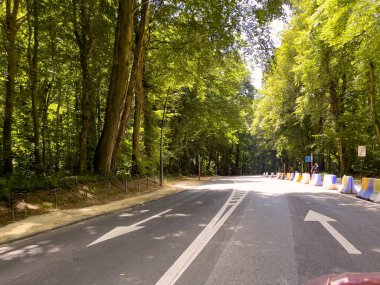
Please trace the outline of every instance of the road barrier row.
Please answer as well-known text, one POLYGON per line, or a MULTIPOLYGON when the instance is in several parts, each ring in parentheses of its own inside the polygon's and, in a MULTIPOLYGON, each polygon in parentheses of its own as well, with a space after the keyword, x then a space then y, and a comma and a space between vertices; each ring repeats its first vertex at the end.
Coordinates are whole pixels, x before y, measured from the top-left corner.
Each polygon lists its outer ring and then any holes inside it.
POLYGON ((369 200, 376 203, 380 203, 380 179, 368 178, 362 178, 361 185, 361 189, 358 191, 355 186, 353 177, 344 175, 342 179, 342 184, 340 188, 338 187, 336 175, 328 174, 324 174, 323 179, 321 174, 313 174, 311 177, 309 173, 284 173, 280 172, 276 175, 273 171, 269 176, 269 172, 264 172, 262 177, 268 177, 298 182, 305 184, 309 184, 315 186, 323 186, 323 188, 331 190, 338 190, 344 194, 356 194, 360 198, 364 199, 369 200))
POLYGON ((362 180, 361 187, 360 191, 357 193, 357 197, 359 197, 373 202, 378 203, 380 202, 380 179, 368 178, 363 178, 362 180))

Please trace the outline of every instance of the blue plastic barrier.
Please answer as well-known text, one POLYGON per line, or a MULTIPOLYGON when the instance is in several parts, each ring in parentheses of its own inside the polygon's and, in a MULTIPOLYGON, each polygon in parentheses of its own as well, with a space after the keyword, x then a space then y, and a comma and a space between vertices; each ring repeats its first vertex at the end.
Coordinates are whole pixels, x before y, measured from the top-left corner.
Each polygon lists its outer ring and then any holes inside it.
POLYGON ((356 194, 357 192, 357 191, 354 185, 354 181, 352 176, 348 176, 344 175, 342 181, 342 185, 340 191, 341 193, 348 194, 356 194))
POLYGON ((322 179, 322 175, 320 174, 313 174, 311 180, 310 185, 317 186, 322 186, 323 184, 322 179))
POLYGON ((325 174, 323 178, 323 187, 330 190, 338 190, 337 182, 337 178, 336 175, 325 174))
POLYGON ((374 179, 372 178, 362 178, 361 187, 360 191, 358 192, 357 196, 364 199, 369 199, 371 196, 374 190, 374 179))

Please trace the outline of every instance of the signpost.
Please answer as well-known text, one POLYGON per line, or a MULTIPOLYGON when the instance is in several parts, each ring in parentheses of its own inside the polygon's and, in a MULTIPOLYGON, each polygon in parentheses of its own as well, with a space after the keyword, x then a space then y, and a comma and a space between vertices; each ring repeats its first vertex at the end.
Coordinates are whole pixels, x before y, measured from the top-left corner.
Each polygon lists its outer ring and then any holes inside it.
POLYGON ((366 146, 358 146, 358 157, 361 158, 361 166, 360 175, 360 179, 362 179, 362 175, 363 163, 364 159, 366 156, 366 146))
POLYGON ((305 156, 305 160, 303 160, 307 163, 310 163, 310 172, 311 172, 313 165, 313 155, 312 152, 310 156, 305 156))
POLYGON ((366 146, 358 146, 358 157, 366 157, 366 146))
POLYGON ((305 162, 310 163, 312 162, 312 156, 305 156, 305 162))

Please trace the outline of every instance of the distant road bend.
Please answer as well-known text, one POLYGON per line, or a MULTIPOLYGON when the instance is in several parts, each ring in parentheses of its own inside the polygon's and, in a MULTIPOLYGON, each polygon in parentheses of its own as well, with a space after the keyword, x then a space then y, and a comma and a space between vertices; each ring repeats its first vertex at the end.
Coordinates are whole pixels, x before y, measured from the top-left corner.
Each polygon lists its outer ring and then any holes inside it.
POLYGON ((143 205, 112 214, 99 217, 10 244, 0 246, 0 284, 113 284, 154 284, 158 285, 181 284, 223 284, 288 285, 301 284, 313 278, 333 272, 363 272, 380 271, 380 206, 328 190, 298 183, 254 176, 216 178, 196 188, 143 205))

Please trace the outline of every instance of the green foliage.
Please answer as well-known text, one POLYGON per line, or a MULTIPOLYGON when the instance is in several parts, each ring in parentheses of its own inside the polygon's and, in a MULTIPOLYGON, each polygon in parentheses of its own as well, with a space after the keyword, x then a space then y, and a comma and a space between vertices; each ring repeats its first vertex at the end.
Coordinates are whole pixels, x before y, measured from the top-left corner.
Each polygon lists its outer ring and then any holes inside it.
MULTIPOLYGON (((282 15, 284 1, 205 1, 195 0, 187 1, 172 0, 168 1, 151 1, 151 12, 144 70, 144 90, 146 94, 140 145, 142 156, 142 174, 157 174, 159 166, 159 143, 165 98, 168 96, 168 106, 163 129, 165 171, 175 173, 194 173, 194 162, 200 154, 202 167, 205 172, 227 174, 230 167, 235 174, 261 171, 260 161, 266 161, 273 166, 275 156, 267 143, 267 138, 253 137, 250 133, 256 93, 249 80, 250 75, 243 58, 243 51, 270 56, 272 44, 269 38, 269 21, 282 15), (265 154, 261 159, 259 151, 265 154)), ((75 32, 75 23, 83 24, 80 18, 80 1, 38 0, 38 23, 32 22, 34 16, 27 14, 26 1, 20 1, 19 22, 19 31, 16 38, 18 59, 12 131, 12 142, 14 173, 5 184, 4 188, 16 191, 28 191, 42 188, 71 187, 74 183, 102 179, 94 176, 72 177, 78 164, 79 151, 79 135, 81 131, 83 116, 81 96, 83 83, 81 64, 82 55, 75 32), (36 175, 34 128, 32 114, 31 76, 32 47, 37 27, 38 33, 37 81, 39 133, 42 174, 36 175)), ((117 16, 117 1, 99 0, 89 0, 90 27, 85 38, 92 38, 92 47, 88 55, 88 68, 91 115, 88 147, 94 147, 100 136, 105 116, 107 95, 111 85, 109 81, 113 55, 113 48, 117 16)), ((131 137, 133 128, 131 123, 127 130, 114 174, 128 176, 131 166, 131 137)), ((6 73, 0 74, 0 121, 4 120, 4 108, 6 73)), ((7 70, 6 43, 2 24, 0 59, 1 70, 7 70)), ((88 165, 92 162, 94 149, 88 149, 88 165)), ((0 18, 4 23, 4 14, 1 8, 0 18)), ((6 6, 3 0, 0 8, 6 6)))
POLYGON ((373 115, 369 103, 369 61, 375 65, 375 73, 376 97, 379 98, 379 74, 380 59, 379 48, 380 41, 378 35, 380 24, 379 16, 380 6, 378 1, 299 0, 293 2, 293 17, 288 29, 283 34, 281 46, 276 50, 274 59, 266 74, 262 97, 257 104, 257 110, 252 128, 253 133, 268 140, 271 145, 277 152, 277 157, 283 157, 292 164, 313 152, 320 165, 330 172, 358 173, 360 161, 357 156, 357 145, 367 145, 371 151, 365 162, 373 167, 370 172, 380 173, 377 157, 380 153, 379 143, 374 133, 373 115))

